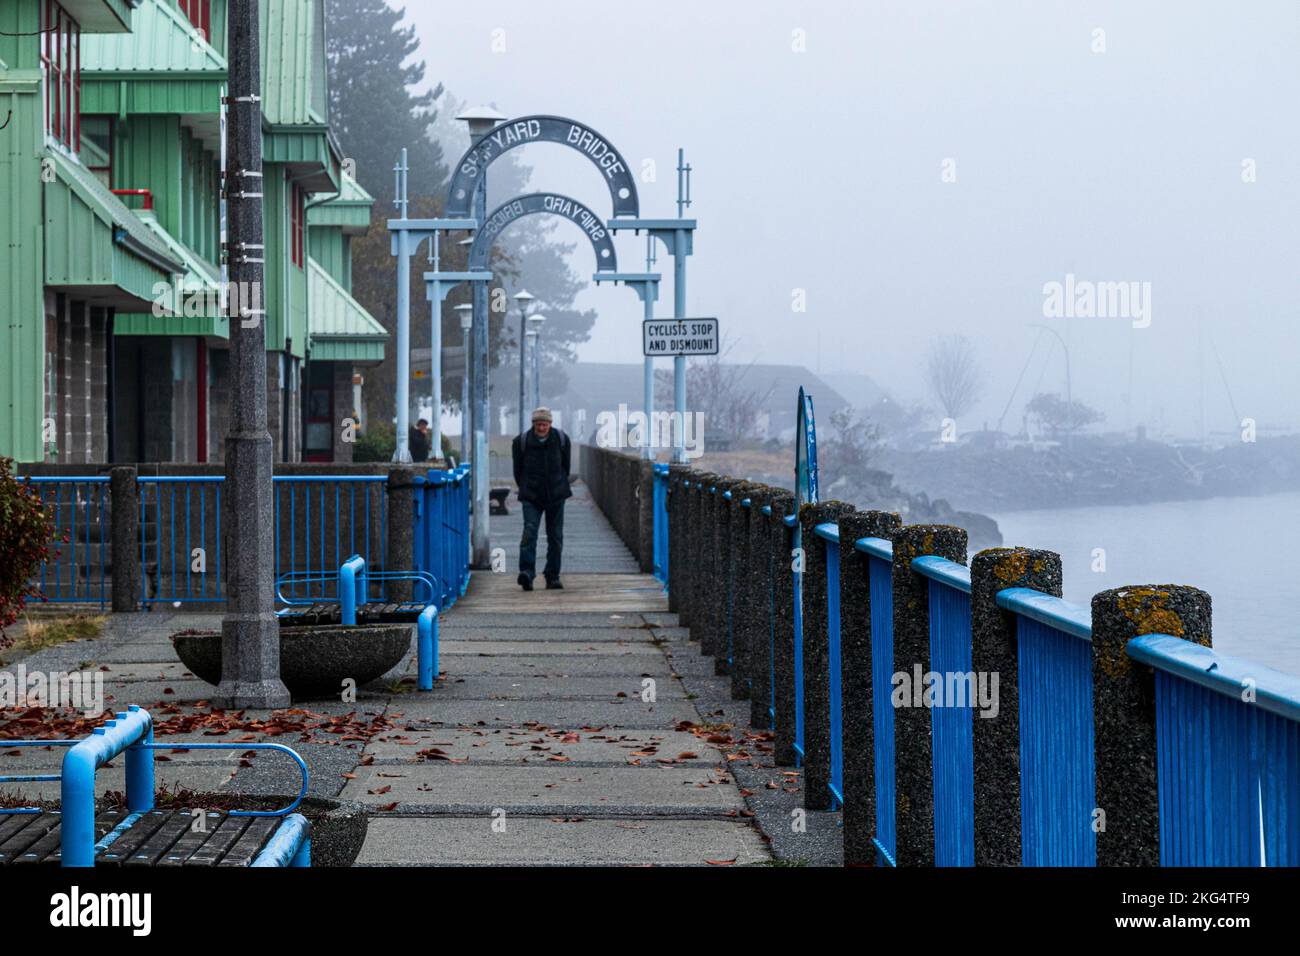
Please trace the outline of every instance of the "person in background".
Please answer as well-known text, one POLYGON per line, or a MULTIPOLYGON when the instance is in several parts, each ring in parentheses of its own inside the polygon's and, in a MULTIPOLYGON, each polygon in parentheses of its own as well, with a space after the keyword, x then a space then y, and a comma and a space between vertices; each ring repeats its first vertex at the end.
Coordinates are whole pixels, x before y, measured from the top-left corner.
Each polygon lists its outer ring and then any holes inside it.
POLYGON ((428 460, 430 449, 430 438, 427 419, 419 418, 415 428, 410 431, 409 444, 412 462, 424 462, 428 460))
POLYGON ((564 503, 572 494, 569 479, 571 459, 571 441, 563 431, 552 427, 553 417, 549 409, 541 406, 532 413, 532 427, 515 438, 512 444, 513 471, 523 512, 524 526, 520 547, 518 584, 526 591, 533 591, 539 525, 544 514, 546 523, 547 551, 544 573, 547 589, 560 589, 564 503))

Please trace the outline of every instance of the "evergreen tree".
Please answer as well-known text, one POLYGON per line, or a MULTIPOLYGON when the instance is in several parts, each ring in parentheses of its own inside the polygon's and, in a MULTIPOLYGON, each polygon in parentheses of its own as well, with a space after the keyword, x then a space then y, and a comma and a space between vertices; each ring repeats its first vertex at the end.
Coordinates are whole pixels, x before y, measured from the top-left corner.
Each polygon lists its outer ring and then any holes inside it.
POLYGON ((413 57, 419 46, 414 25, 401 26, 405 10, 391 8, 382 0, 337 0, 327 5, 327 53, 330 74, 329 95, 330 119, 346 157, 355 161, 357 181, 378 200, 376 209, 389 216, 394 192, 393 168, 404 146, 409 150, 412 192, 435 189, 446 181, 447 172, 441 147, 429 134, 437 116, 436 104, 442 93, 442 85, 423 93, 414 92, 425 79, 426 63, 413 57))

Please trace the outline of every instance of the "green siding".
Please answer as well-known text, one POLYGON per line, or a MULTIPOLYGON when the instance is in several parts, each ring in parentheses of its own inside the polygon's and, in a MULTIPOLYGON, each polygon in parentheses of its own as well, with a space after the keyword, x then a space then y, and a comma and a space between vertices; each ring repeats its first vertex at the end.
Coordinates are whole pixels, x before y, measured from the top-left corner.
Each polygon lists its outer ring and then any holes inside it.
MULTIPOLYGON (((182 235, 186 200, 182 193, 181 128, 179 118, 174 116, 140 116, 115 124, 113 189, 149 189, 153 192, 154 204, 160 223, 173 237, 182 235)), ((130 203, 139 207, 139 199, 130 203)))
POLYGON ((267 123, 274 125, 302 125, 323 123, 325 119, 325 103, 323 79, 324 38, 320 20, 320 0, 274 0, 260 3, 261 62, 263 111, 267 123))
POLYGON ((5 0, 0 5, 0 36, 0 57, 10 70, 36 70, 40 68, 39 51, 39 37, 34 35, 40 28, 38 0, 5 0), (23 37, 15 34, 28 34, 23 37))
POLYGON ((82 70, 93 73, 186 73, 209 72, 223 75, 227 66, 225 60, 202 36, 181 11, 176 0, 143 0, 134 15, 131 33, 114 36, 87 36, 82 51, 82 70))
MULTIPOLYGON (((44 116, 38 73, 17 74, 0 72, 0 112, 12 112, 7 129, 0 136, 0 194, 6 198, 0 220, 0 275, 10 278, 0 282, 0 426, 0 454, 25 462, 43 461, 42 422, 44 415, 43 377, 45 342, 43 289, 38 277, 44 274, 44 253, 41 238, 41 151, 44 133, 44 116), (20 276, 24 281, 9 281, 20 276)), ((26 27, 28 21, 10 16, 15 10, 0 6, 0 28, 7 30, 26 27)))
POLYGON ((346 247, 345 238, 338 229, 318 226, 313 223, 310 233, 310 255, 326 272, 346 289, 350 291, 350 271, 347 267, 350 263, 350 254, 346 247))
POLYGON ((93 114, 110 114, 118 116, 148 114, 216 114, 220 112, 220 97, 224 79, 153 78, 129 80, 122 78, 87 75, 83 78, 82 93, 82 112, 93 114))

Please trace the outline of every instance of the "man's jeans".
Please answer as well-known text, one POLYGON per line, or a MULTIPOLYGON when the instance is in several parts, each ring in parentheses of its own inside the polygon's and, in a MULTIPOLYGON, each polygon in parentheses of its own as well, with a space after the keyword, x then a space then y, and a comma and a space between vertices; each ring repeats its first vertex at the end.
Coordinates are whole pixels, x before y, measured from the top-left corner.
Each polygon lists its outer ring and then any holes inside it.
POLYGON ((544 576, 548 582, 558 580, 560 575, 563 531, 564 499, 543 509, 528 501, 521 502, 524 521, 524 529, 520 545, 520 571, 531 579, 536 576, 536 555, 539 527, 544 513, 546 521, 547 549, 544 576))

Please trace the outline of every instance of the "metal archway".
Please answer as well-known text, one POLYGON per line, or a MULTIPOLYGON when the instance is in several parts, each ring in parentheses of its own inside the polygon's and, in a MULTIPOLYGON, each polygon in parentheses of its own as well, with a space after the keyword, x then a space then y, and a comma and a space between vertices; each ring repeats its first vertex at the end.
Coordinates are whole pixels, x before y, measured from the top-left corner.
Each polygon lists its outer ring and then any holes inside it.
POLYGON ((597 272, 617 272, 617 256, 611 235, 602 219, 588 207, 569 197, 554 192, 539 192, 516 197, 504 203, 491 213, 476 233, 468 255, 468 268, 471 272, 488 270, 492 245, 508 226, 526 216, 546 214, 568 220, 581 229, 591 244, 596 257, 597 272))
POLYGON ((563 117, 536 115, 507 121, 490 130, 468 149, 457 164, 448 190, 445 216, 451 218, 470 217, 474 193, 481 176, 492 162, 513 148, 535 142, 548 142, 566 146, 586 157, 604 175, 612 200, 614 217, 639 217, 639 202, 635 180, 625 160, 606 138, 587 125, 563 117))

